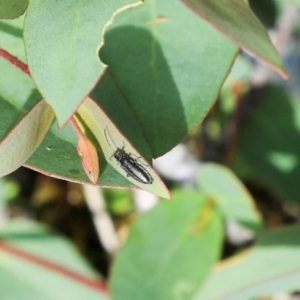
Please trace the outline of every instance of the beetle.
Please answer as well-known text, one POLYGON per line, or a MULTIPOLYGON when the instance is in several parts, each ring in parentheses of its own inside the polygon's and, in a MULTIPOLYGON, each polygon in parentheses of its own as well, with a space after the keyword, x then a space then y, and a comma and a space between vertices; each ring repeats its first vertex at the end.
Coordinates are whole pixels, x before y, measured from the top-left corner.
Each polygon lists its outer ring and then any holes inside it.
POLYGON ((113 148, 111 144, 112 142, 116 149, 114 152, 111 157, 115 157, 114 158, 119 164, 122 169, 126 172, 127 176, 127 177, 131 177, 135 179, 137 181, 143 184, 151 184, 153 183, 153 179, 147 170, 139 163, 137 159, 132 158, 130 154, 129 154, 123 149, 126 147, 119 148, 114 144, 110 135, 107 128, 105 128, 104 131, 105 136, 108 143, 111 148, 113 149, 113 148), (111 143, 109 141, 108 136, 110 137, 111 143))

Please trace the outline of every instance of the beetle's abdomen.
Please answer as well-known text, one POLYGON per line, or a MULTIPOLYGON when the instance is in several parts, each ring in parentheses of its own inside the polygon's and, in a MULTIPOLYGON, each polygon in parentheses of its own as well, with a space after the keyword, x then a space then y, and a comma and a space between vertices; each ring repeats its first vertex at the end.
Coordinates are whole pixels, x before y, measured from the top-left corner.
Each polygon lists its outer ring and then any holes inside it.
POLYGON ((119 163, 121 168, 126 172, 128 177, 132 177, 133 178, 139 182, 145 184, 152 184, 153 180, 150 174, 146 171, 144 167, 139 164, 136 159, 133 159, 129 154, 125 153, 120 150, 119 151, 117 150, 114 155, 114 157, 119 163))

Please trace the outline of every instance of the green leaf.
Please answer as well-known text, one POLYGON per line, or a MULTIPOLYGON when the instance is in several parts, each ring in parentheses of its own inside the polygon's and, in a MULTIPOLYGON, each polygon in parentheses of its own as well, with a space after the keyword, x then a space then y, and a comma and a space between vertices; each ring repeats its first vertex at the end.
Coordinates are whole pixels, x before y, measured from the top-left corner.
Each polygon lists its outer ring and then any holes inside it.
POLYGON ((0 0, 0 19, 13 19, 18 17, 24 13, 28 5, 28 0, 0 0))
MULTIPOLYGON (((77 152, 76 147, 77 137, 73 129, 69 124, 62 130, 57 129, 57 124, 53 124, 40 146, 27 161, 25 166, 29 167, 46 175, 80 183, 90 183, 90 181, 81 165, 81 159, 77 152)), ((104 176, 101 181, 98 177, 98 183, 108 185, 114 185, 114 181, 109 175, 111 170, 105 170, 106 163, 101 155, 99 165, 103 167, 104 176), (107 172, 109 177, 107 179, 107 172)), ((122 183, 124 187, 128 184, 125 178, 122 183)))
MULTIPOLYGON (((56 124, 54 122, 50 129, 47 133, 40 146, 28 160, 26 166, 36 170, 44 174, 67 180, 83 183, 91 183, 82 168, 80 158, 77 153, 76 149, 77 137, 74 130, 69 124, 59 131, 56 124)), ((28 75, 23 73, 16 67, 0 57, 0 120, 0 140, 4 138, 13 127, 29 110, 41 97, 36 89, 34 84, 28 75)), ((22 38, 22 31, 23 17, 18 19, 6 21, 0 21, 0 42, 2 47, 23 61, 26 61, 25 56, 22 38)), ((121 175, 110 166, 99 149, 99 156, 102 173, 98 180, 98 185, 124 187, 133 185, 128 180, 121 175)), ((117 126, 125 127, 126 136, 133 137, 134 145, 139 144, 139 140, 134 139, 135 135, 134 129, 137 125, 134 118, 130 115, 129 121, 127 118, 130 111, 125 103, 116 103, 118 108, 120 109, 117 115, 119 121, 117 126)), ((111 115, 114 108, 111 104, 109 97, 105 106, 111 115)), ((111 85, 105 85, 105 88, 109 91, 111 85)), ((146 152, 147 157, 151 157, 150 151, 146 152)), ((107 93, 107 96, 116 96, 108 93, 107 93)))
POLYGON ((48 130, 54 118, 54 113, 50 106, 43 100, 41 100, 19 121, 4 139, 0 140, 0 177, 4 176, 12 172, 21 166, 33 153, 40 144, 48 130))
POLYGON ((214 163, 207 163, 202 166, 198 177, 198 181, 200 186, 200 190, 210 198, 217 204, 225 218, 229 220, 232 220, 252 230, 260 230, 262 225, 260 216, 255 206, 254 200, 252 197, 240 181, 230 169, 214 163))
POLYGON ((217 211, 208 200, 196 191, 183 191, 174 193, 172 202, 161 202, 149 212, 139 217, 132 227, 127 241, 119 253, 113 266, 110 284, 113 298, 117 300, 146 299, 190 299, 209 273, 212 265, 219 257, 223 234, 221 219, 217 211))
MULTIPOLYGON (((81 162, 76 150, 77 137, 74 131, 70 125, 66 126, 63 130, 59 131, 55 122, 46 135, 40 146, 26 164, 30 167, 48 175, 59 177, 69 180, 78 181, 90 183, 81 166, 81 162)), ((22 72, 16 67, 0 57, 0 120, 0 140, 2 140, 7 134, 41 98, 33 82, 30 77, 22 72)), ((22 36, 22 31, 23 17, 6 21, 0 21, 0 39, 1 47, 8 51, 22 61, 26 61, 22 36)), ((122 185, 128 184, 128 181, 120 179, 122 185)), ((113 179, 108 182, 113 185, 113 179)), ((104 182, 107 181, 104 176, 104 182)))
MULTIPOLYGON (((160 1, 149 0, 144 4, 118 14, 105 37, 106 43, 101 56, 110 62, 111 67, 106 71, 90 96, 100 104, 107 115, 136 149, 148 160, 164 153, 177 144, 203 117, 218 95, 220 87, 229 69, 238 48, 215 30, 196 16, 180 2, 160 1)), ((45 174, 82 183, 90 182, 81 167, 80 159, 76 152, 76 135, 69 124, 60 131, 54 123, 40 146, 27 162, 28 166, 45 174)), ((9 63, 0 58, 0 66, 3 71, 0 75, 0 95, 3 99, 0 103, 0 115, 6 116, 0 124, 0 135, 4 136, 34 103, 41 98, 30 79, 9 63)), ((22 37, 22 19, 0 23, 0 41, 6 50, 25 61, 22 37)), ((114 169, 107 161, 99 149, 101 173, 97 184, 104 186, 132 187, 131 183, 114 169)), ((57 86, 53 83, 52 88, 57 90, 57 86)), ((66 100, 62 105, 69 105, 66 100)))
POLYGON ((253 111, 246 124, 240 129, 237 145, 236 154, 233 166, 238 175, 244 178, 252 178, 269 186, 284 199, 292 200, 299 204, 300 185, 299 184, 300 171, 299 158, 300 148, 299 144, 300 134, 300 111, 299 98, 293 96, 281 87, 274 87, 270 86, 265 89, 257 93, 257 105, 253 111))
POLYGON ((28 63, 31 74, 38 88, 46 100, 53 108, 57 117, 60 127, 69 119, 81 102, 93 87, 106 67, 100 62, 97 56, 97 51, 103 42, 101 34, 116 12, 140 1, 135 0, 91 1, 66 0, 62 1, 48 1, 32 0, 29 4, 26 15, 24 26, 24 39, 28 63))
MULTIPOLYGON (((82 105, 78 108, 78 114, 86 124, 95 136, 108 163, 122 175, 135 185, 145 190, 155 194, 163 198, 170 199, 170 193, 158 175, 149 165, 149 161, 145 160, 141 155, 130 143, 126 138, 107 116, 100 106, 99 106, 89 98, 86 98, 82 105), (150 181, 146 182, 139 182, 125 170, 121 167, 125 164, 115 158, 115 153, 119 152, 126 157, 124 158, 131 158, 134 160, 134 164, 138 166, 138 170, 142 170, 147 176, 150 181)), ((139 143, 143 145, 143 137, 140 133, 139 143)), ((135 131, 136 135, 140 132, 135 131)))
POLYGON ((52 233, 46 228, 36 223, 25 221, 13 221, 1 228, 0 233, 1 240, 0 247, 0 277, 1 279, 0 292, 2 299, 29 299, 33 300, 50 299, 56 300, 63 299, 107 299, 104 293, 101 289, 98 275, 79 254, 72 244, 65 239, 52 233))
POLYGON ((300 273, 300 226, 298 225, 263 233, 254 247, 227 260, 219 264, 201 290, 193 300, 214 300, 218 299, 227 300, 245 300, 263 296, 279 292, 288 292, 299 289, 300 273))
POLYGON ((143 4, 116 16, 112 25, 108 27, 105 37, 105 44, 101 51, 101 58, 109 67, 96 88, 90 96, 101 104, 108 101, 116 114, 122 110, 115 101, 115 97, 121 98, 124 103, 130 107, 152 151, 153 157, 160 156, 176 145, 195 125, 201 121, 218 96, 220 88, 229 70, 237 52, 237 47, 216 30, 195 15, 179 1, 159 0, 146 0, 143 4), (111 89, 104 87, 104 83, 110 85, 111 89))
POLYGON ((284 70, 278 54, 273 45, 265 29, 258 19, 252 11, 247 1, 235 0, 226 0, 222 1, 216 0, 203 1, 199 0, 181 0, 185 3, 202 18, 206 20, 236 43, 238 45, 264 61, 272 67, 286 79, 287 75, 284 70))

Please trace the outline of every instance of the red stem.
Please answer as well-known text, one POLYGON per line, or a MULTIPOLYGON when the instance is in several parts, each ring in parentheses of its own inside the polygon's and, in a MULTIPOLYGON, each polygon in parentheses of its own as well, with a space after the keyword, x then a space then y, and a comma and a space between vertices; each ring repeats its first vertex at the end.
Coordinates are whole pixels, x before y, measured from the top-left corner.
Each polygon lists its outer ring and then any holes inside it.
POLYGON ((21 61, 16 57, 12 55, 8 52, 0 47, 0 57, 2 57, 17 67, 23 72, 30 76, 30 74, 29 69, 27 65, 21 61))
POLYGON ((64 267, 58 264, 54 263, 25 251, 15 247, 3 241, 0 241, 0 250, 4 251, 21 259, 23 259, 47 269, 60 274, 90 288, 92 288, 103 293, 107 293, 107 287, 105 282, 99 280, 91 279, 71 270, 64 267))

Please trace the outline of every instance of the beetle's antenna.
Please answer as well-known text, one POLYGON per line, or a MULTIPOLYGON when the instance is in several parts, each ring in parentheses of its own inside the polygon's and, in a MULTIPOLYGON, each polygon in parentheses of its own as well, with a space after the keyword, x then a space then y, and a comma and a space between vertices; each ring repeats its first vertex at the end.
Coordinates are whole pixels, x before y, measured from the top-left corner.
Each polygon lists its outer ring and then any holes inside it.
POLYGON ((114 143, 112 137, 109 132, 108 129, 107 125, 106 128, 104 130, 105 137, 110 147, 110 148, 114 149, 112 148, 117 148, 117 147, 114 143))
POLYGON ((106 133, 108 129, 107 130, 107 126, 104 130, 105 137, 110 147, 111 147, 111 146, 108 139, 107 134, 108 133, 106 133))

